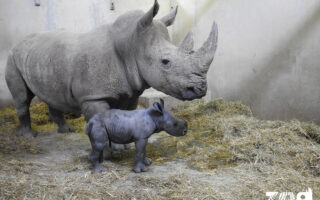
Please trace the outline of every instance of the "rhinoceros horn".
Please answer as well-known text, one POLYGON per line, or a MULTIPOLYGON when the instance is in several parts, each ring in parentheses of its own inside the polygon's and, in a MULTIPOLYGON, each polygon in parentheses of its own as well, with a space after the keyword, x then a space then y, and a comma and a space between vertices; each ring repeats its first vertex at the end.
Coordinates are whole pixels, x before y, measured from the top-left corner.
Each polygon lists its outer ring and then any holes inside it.
POLYGON ((160 19, 166 26, 168 26, 172 25, 175 19, 177 13, 178 7, 178 6, 174 9, 168 14, 160 19))
POLYGON ((189 31, 187 35, 186 35, 184 39, 179 46, 179 49, 187 52, 191 52, 193 49, 194 43, 193 39, 193 35, 192 31, 189 31))
POLYGON ((201 64, 203 65, 203 69, 206 73, 207 72, 214 57, 215 52, 217 47, 218 31, 218 28, 216 22, 214 22, 210 33, 208 38, 202 46, 202 47, 198 49, 195 53, 195 56, 201 59, 201 64))
POLYGON ((138 27, 143 29, 144 28, 148 27, 152 22, 153 21, 153 17, 157 14, 159 9, 159 5, 157 1, 158 0, 155 0, 154 3, 154 4, 150 10, 141 17, 138 23, 138 27))

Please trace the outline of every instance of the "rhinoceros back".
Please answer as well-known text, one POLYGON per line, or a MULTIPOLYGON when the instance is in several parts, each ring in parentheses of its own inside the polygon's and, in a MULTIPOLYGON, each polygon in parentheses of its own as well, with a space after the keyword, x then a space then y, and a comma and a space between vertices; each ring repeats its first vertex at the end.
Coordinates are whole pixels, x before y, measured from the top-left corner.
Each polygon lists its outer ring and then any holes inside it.
POLYGON ((65 104, 72 104, 69 92, 70 74, 72 73, 72 69, 69 64, 72 58, 71 58, 74 46, 76 43, 75 35, 61 31, 55 31, 44 33, 31 35, 14 47, 12 51, 12 55, 15 64, 20 73, 30 90, 37 96, 49 104, 53 105, 58 104, 61 106, 65 104))
POLYGON ((119 67, 119 63, 112 47, 112 39, 108 32, 108 27, 104 26, 87 33, 79 34, 62 31, 54 31, 31 35, 16 46, 12 51, 12 55, 16 66, 31 91, 42 100, 51 106, 64 111, 72 111, 79 110, 81 101, 88 100, 94 100, 94 98, 105 98, 127 92, 128 90, 123 69, 119 67))

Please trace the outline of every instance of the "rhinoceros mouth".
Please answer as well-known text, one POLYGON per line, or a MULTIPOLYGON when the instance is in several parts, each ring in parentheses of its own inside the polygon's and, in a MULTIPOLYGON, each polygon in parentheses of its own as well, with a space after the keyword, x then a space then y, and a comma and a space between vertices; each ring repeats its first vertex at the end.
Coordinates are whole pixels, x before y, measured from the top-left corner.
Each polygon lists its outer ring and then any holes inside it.
POLYGON ((183 94, 182 92, 183 100, 191 100, 201 98, 206 95, 206 91, 207 91, 206 87, 204 88, 200 87, 188 86, 183 92, 183 94))

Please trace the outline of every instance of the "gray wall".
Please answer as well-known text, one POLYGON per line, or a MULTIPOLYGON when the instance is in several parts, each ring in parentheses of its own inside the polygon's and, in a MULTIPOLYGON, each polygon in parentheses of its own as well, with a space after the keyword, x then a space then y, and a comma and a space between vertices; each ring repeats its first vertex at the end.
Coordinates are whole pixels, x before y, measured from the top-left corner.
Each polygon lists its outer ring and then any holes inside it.
MULTIPOLYGON (((159 17, 168 12, 170 7, 170 2, 179 5, 179 11, 175 25, 171 28, 173 42, 178 44, 190 28, 195 32, 195 46, 199 47, 207 37, 213 20, 217 21, 219 28, 219 43, 215 59, 208 74, 209 86, 209 97, 214 98, 221 97, 231 100, 241 100, 251 106, 255 114, 265 119, 287 119, 296 118, 307 121, 312 120, 320 123, 319 107, 320 99, 320 1, 316 0, 302 1, 298 0, 173 0, 160 0, 160 10, 159 17)), ((42 6, 35 7, 32 0, 12 0, 8 1, 0 0, 0 104, 5 105, 11 98, 4 81, 3 74, 8 50, 17 42, 29 33, 59 28, 77 32, 86 31, 102 23, 113 21, 118 15, 128 10, 138 8, 146 11, 152 4, 153 0, 115 0, 116 11, 109 11, 109 0, 41 0, 42 6)))
POLYGON ((199 47, 206 38, 213 20, 217 21, 219 28, 219 35, 218 48, 215 59, 208 73, 209 87, 209 95, 213 98, 221 97, 230 100, 240 100, 249 105, 255 114, 264 119, 280 119, 285 120, 295 118, 306 121, 313 121, 320 123, 319 105, 320 101, 320 1, 316 0, 303 1, 299 0, 194 0, 185 1, 178 0, 183 16, 179 16, 173 32, 173 39, 177 44, 190 27, 194 30, 195 38, 195 44, 199 47))
POLYGON ((316 0, 303 1, 299 0, 226 0, 216 0, 211 4, 198 20, 196 25, 197 41, 201 42, 206 35, 206 28, 213 17, 219 24, 219 43, 215 61, 208 75, 212 97, 221 97, 231 100, 241 100, 251 106, 255 114, 266 119, 286 119, 297 118, 303 120, 320 122, 320 26, 320 1, 316 0))

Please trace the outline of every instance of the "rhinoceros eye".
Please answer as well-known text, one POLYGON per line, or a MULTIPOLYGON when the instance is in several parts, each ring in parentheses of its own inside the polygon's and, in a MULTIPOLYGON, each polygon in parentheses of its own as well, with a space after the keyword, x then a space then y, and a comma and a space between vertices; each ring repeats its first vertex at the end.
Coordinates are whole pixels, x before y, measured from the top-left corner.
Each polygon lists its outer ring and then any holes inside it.
POLYGON ((166 59, 162 59, 161 62, 165 65, 169 64, 170 62, 170 60, 166 59))

